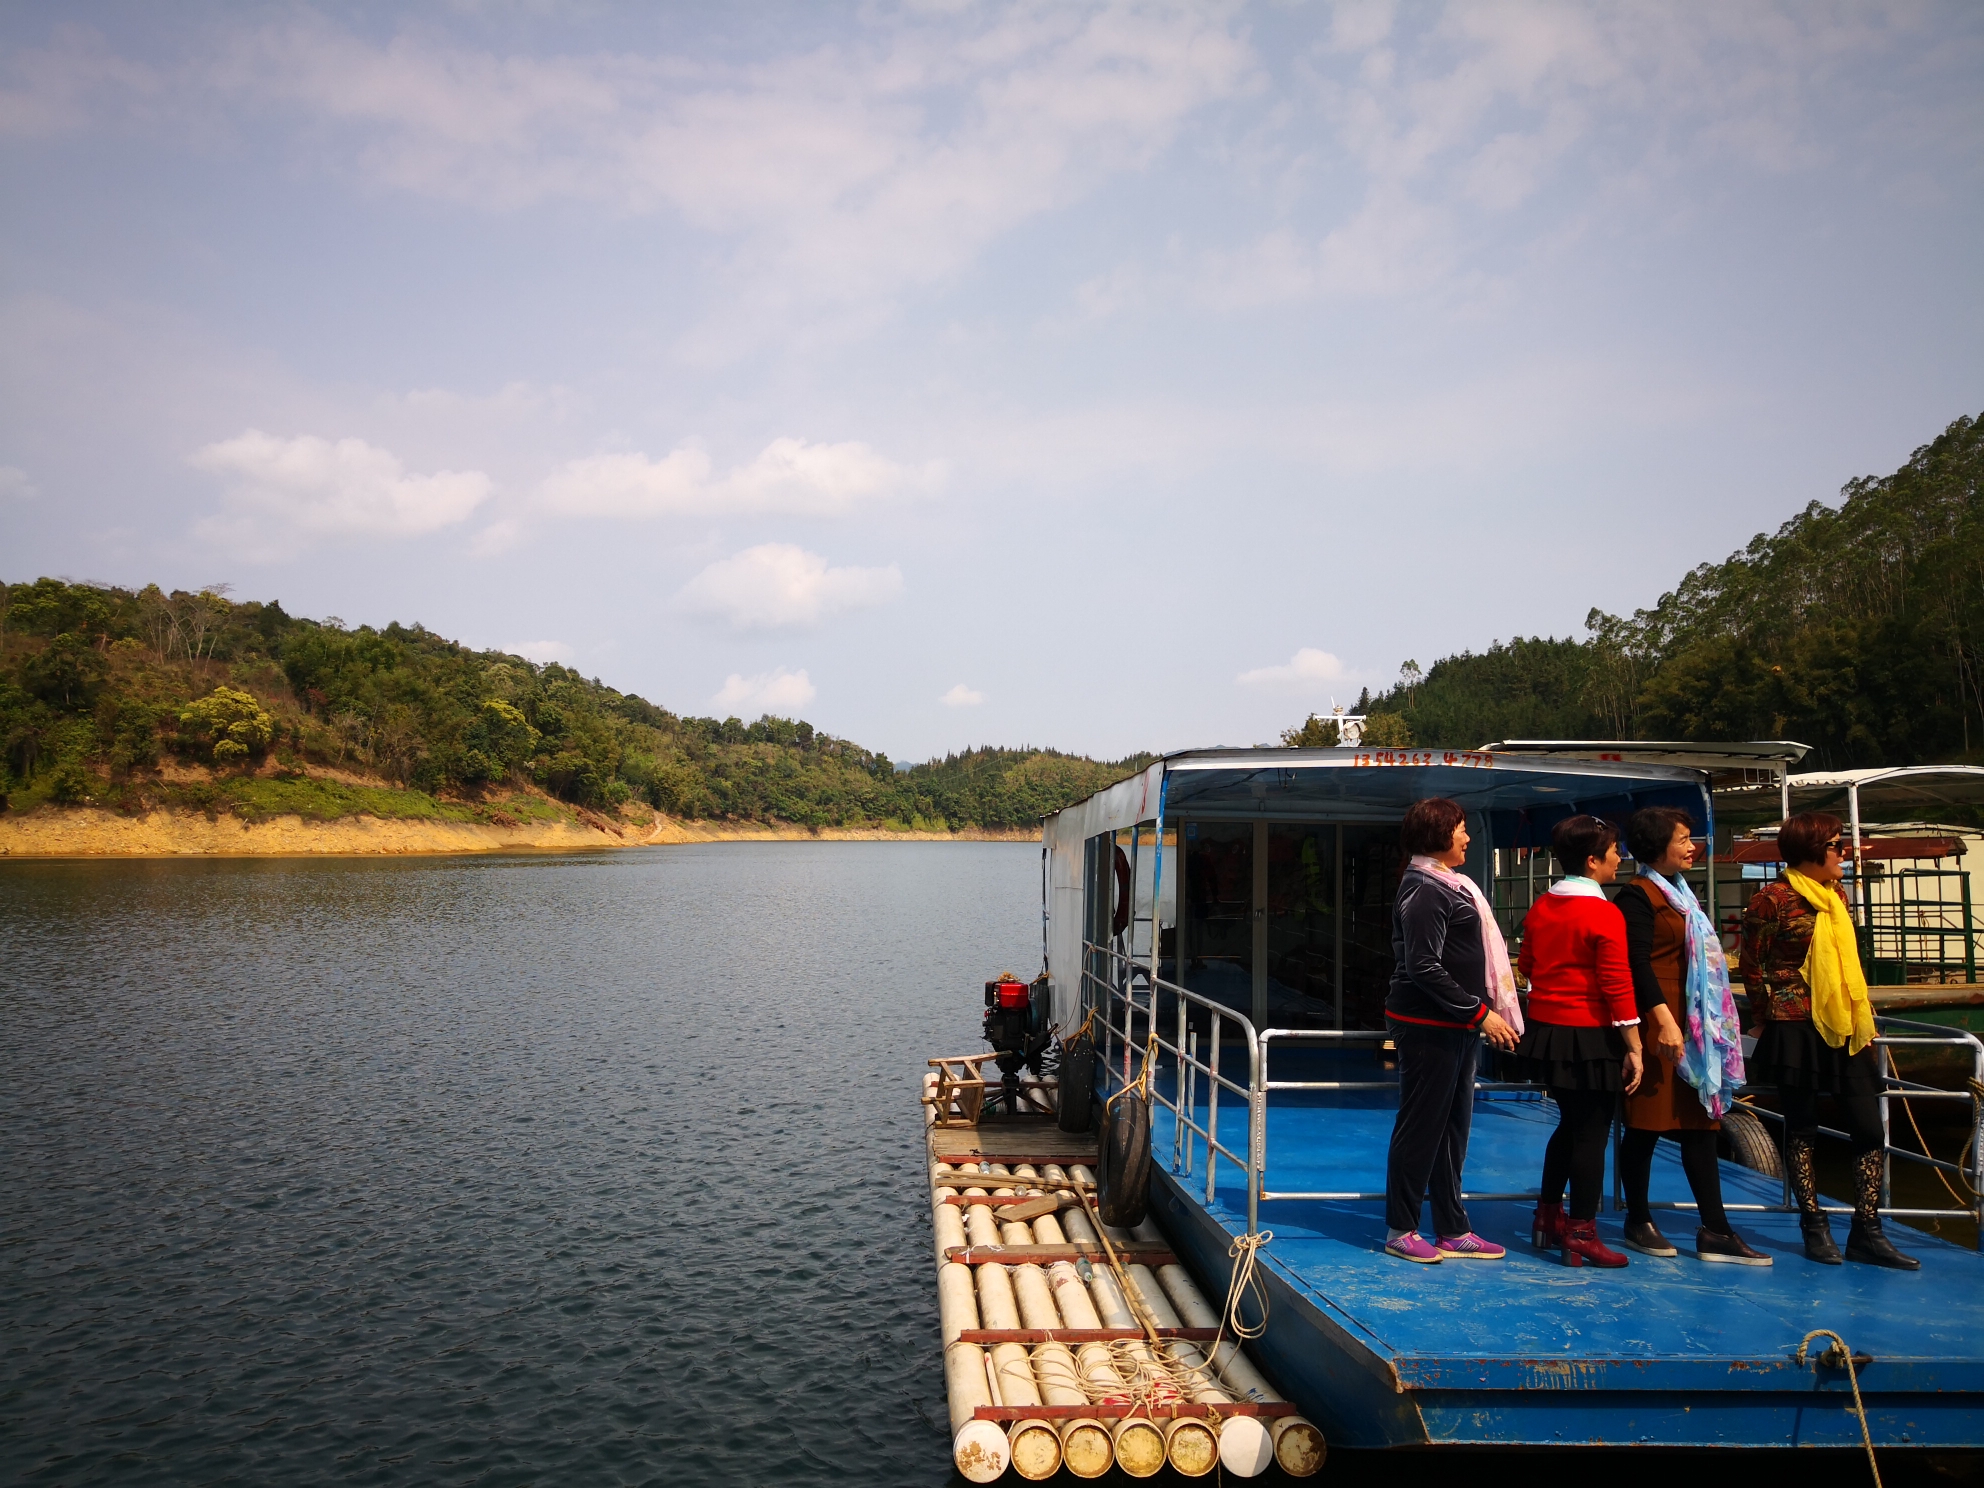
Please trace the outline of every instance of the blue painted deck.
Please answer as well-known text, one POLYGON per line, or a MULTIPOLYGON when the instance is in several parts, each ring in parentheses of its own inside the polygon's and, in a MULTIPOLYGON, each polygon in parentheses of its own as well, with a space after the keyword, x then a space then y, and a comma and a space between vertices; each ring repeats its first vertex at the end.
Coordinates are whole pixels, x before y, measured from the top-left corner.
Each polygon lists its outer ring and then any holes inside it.
MULTIPOLYGON (((1775 1264, 1769 1268, 1703 1264, 1692 1255, 1692 1211, 1656 1211, 1682 1255, 1665 1261, 1634 1254, 1623 1272, 1570 1268, 1528 1246, 1529 1203, 1470 1203, 1474 1229, 1511 1250, 1505 1262, 1414 1265, 1386 1257, 1381 1202, 1266 1201, 1261 1207, 1271 1299, 1270 1333, 1254 1349, 1282 1388, 1344 1446, 1648 1444, 1683 1446, 1858 1446, 1860 1437, 1845 1373, 1793 1362, 1802 1335, 1828 1327, 1875 1360, 1860 1380, 1876 1444, 1984 1447, 1984 1257, 1891 1220, 1895 1240, 1924 1263, 1917 1274, 1807 1262, 1794 1215, 1734 1214, 1734 1223, 1775 1264)), ((1388 1092, 1275 1094, 1269 1103, 1268 1190, 1380 1190, 1396 1101, 1388 1092)), ((1197 1143, 1190 1177, 1172 1174, 1173 1119, 1155 1108, 1153 1214, 1194 1270, 1224 1294, 1230 1238, 1246 1229, 1246 1192, 1237 1168, 1222 1160, 1215 1201, 1205 1204, 1203 1143, 1197 1143)), ((1533 1096, 1478 1098, 1465 1186, 1472 1192, 1533 1192, 1556 1111, 1533 1096)), ((1372 1055, 1290 1053, 1275 1056, 1275 1078, 1378 1077, 1372 1055)), ((1724 1202, 1778 1202, 1780 1184, 1725 1162, 1724 1202)), ((1654 1200, 1690 1198, 1672 1143, 1663 1143, 1654 1168, 1654 1200)), ((1244 1146, 1245 1108, 1232 1098, 1220 1108, 1223 1141, 1244 1146)), ((1618 1247, 1622 1216, 1610 1209, 1610 1169, 1600 1234, 1618 1247)))

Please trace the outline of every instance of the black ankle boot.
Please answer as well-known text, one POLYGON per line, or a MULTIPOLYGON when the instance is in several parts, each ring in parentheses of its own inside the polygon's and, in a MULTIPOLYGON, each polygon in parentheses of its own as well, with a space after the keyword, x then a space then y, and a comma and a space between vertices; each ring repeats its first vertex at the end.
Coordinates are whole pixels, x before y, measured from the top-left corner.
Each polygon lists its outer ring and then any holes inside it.
POLYGON ((1836 1265, 1842 1264, 1842 1256, 1831 1235, 1827 1216, 1820 1211, 1816 1184, 1814 1138, 1811 1134, 1789 1133, 1786 1138, 1785 1154, 1787 1175, 1795 1198, 1800 1208, 1800 1223, 1807 1258, 1819 1264, 1836 1265))
POLYGON ((1886 1236, 1879 1212, 1880 1195, 1885 1153, 1876 1149, 1859 1154, 1856 1160, 1856 1202, 1845 1254, 1848 1260, 1887 1268, 1913 1271, 1919 1269, 1920 1261, 1898 1250, 1886 1236))
POLYGON ((1815 1216, 1800 1215, 1800 1224, 1807 1258, 1817 1263, 1831 1265, 1841 1265, 1843 1257, 1830 1232, 1828 1217, 1822 1213, 1815 1216))

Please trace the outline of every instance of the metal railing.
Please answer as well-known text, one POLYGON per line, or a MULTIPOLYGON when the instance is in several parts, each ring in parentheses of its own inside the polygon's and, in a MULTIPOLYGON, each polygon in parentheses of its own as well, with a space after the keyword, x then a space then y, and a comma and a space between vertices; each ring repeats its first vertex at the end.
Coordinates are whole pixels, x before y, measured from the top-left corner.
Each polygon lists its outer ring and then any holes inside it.
POLYGON ((1180 986, 1150 977, 1146 967, 1115 951, 1085 941, 1082 1003, 1096 1012, 1106 1034, 1098 1053, 1104 1068, 1113 1070, 1118 1046, 1124 1062, 1122 1084, 1132 1083, 1142 1072, 1131 1064, 1147 1057, 1148 1032, 1140 1038, 1135 1027, 1138 1016, 1154 1023, 1159 990, 1176 998, 1177 1026, 1175 1041, 1157 1034, 1158 1049, 1173 1056, 1178 1074, 1173 1095, 1167 1096, 1152 1070, 1150 1095, 1174 1115, 1172 1165, 1190 1177, 1194 1144, 1182 1133, 1195 1133, 1206 1146, 1205 1197, 1210 1204, 1215 1194, 1218 1159, 1223 1156, 1247 1177, 1248 1234, 1257 1232, 1260 1191, 1255 1161, 1255 1132, 1265 1125, 1265 1092, 1260 1089, 1261 1048, 1252 1022, 1244 1016, 1180 986), (1223 1088, 1243 1098, 1248 1112, 1246 1149, 1238 1152, 1220 1141, 1218 1091, 1223 1088), (1248 1083, 1242 1086, 1221 1073, 1222 1029, 1230 1023, 1236 1032, 1238 1045, 1247 1051, 1248 1083), (1201 1060, 1196 1031, 1188 1028, 1188 1006, 1202 1008, 1209 1016, 1207 1049, 1201 1060), (1202 1082, 1208 1096, 1203 1126, 1197 1118, 1196 1093, 1202 1082), (1149 991, 1149 1003, 1140 1007, 1136 1001, 1139 980, 1149 991))
MULTIPOLYGON (((1984 1243, 1984 1119, 1984 1044, 1974 1035, 1932 1024, 1876 1015, 1876 1047, 1883 1049, 1967 1048, 1973 1059, 1967 1090, 1947 1090, 1901 1079, 1898 1073, 1884 1076, 1881 1100, 1884 1152, 1881 1215, 1896 1218, 1962 1218, 1977 1223, 1984 1243), (1968 1167, 1893 1144, 1892 1135, 1892 1103, 1897 1100, 1961 1100, 1973 1106, 1968 1167), (1971 1204, 1953 1208, 1891 1207, 1894 1158, 1900 1158, 1952 1174, 1971 1193, 1971 1204), (1897 1035, 1882 1032, 1888 1028, 1919 1030, 1897 1035)), ((1797 1212, 1786 1164, 1780 1204, 1724 1203, 1729 1212, 1776 1213, 1797 1212)), ((1786 1118, 1780 1113, 1745 1101, 1743 1105, 1752 1115, 1782 1125, 1786 1118)), ((1649 1209, 1693 1210, 1699 1207, 1693 1201, 1653 1201, 1649 1209)), ((1850 1133, 1820 1125, 1819 1135, 1851 1141, 1850 1133)), ((1851 1206, 1820 1204, 1823 1213, 1852 1214, 1851 1206)), ((1770 1090, 1768 1086, 1745 1086, 1739 1095, 1770 1090)), ((1615 1176, 1615 1205, 1620 1200, 1615 1176)))
MULTIPOLYGON (((1152 976, 1147 965, 1106 946, 1085 942, 1081 999, 1104 1029, 1097 1055, 1112 1073, 1120 1057, 1119 1088, 1138 1080, 1154 1033, 1158 1055, 1171 1057, 1174 1075, 1169 1093, 1153 1069, 1149 1087, 1153 1101, 1173 1113, 1171 1166, 1180 1177, 1191 1177, 1199 1139, 1206 1153, 1205 1198, 1213 1201, 1220 1157, 1232 1163, 1245 1177, 1248 1234, 1257 1232, 1262 1201, 1383 1201, 1383 1190, 1275 1190, 1268 1186, 1268 1102, 1273 1092, 1353 1092, 1397 1089, 1397 1080, 1276 1080, 1269 1078, 1269 1055, 1276 1043, 1336 1047, 1381 1044, 1391 1036, 1384 1030, 1257 1030, 1249 1017, 1180 985, 1152 976), (1247 1118, 1244 1148, 1237 1150, 1220 1139, 1220 1089, 1242 1098, 1247 1118), (1247 1081, 1245 1087, 1220 1071, 1221 1053, 1236 1043, 1246 1049, 1247 1081), (1174 1000, 1175 1030, 1154 1029, 1160 993, 1174 1000), (1194 1007, 1208 1016, 1203 1046, 1189 1016, 1194 1007)), ((1945 1090, 1892 1076, 1884 1079, 1882 1104, 1885 1145, 1882 1215, 1894 1218, 1963 1218, 1984 1224, 1984 1042, 1963 1031, 1879 1016, 1877 1045, 1885 1048, 1968 1048, 1973 1068, 1968 1090, 1945 1090), (1894 1145, 1889 1121, 1892 1100, 1965 1100, 1973 1105, 1968 1167, 1894 1145), (1898 1157, 1955 1175, 1975 1201, 1961 1208, 1892 1208, 1892 1162, 1898 1157)), ((1786 1171, 1781 1204, 1725 1203, 1731 1212, 1785 1213, 1798 1211, 1786 1171)), ((1545 1094, 1537 1083, 1476 1079, 1476 1094, 1545 1094)), ((1534 1202, 1540 1195, 1531 1190, 1511 1193, 1463 1192, 1464 1201, 1534 1202)), ((1654 1201, 1652 1209, 1696 1209, 1693 1201, 1654 1201)), ((1745 1103, 1753 1115, 1782 1123, 1781 1114, 1745 1103)), ((1821 1126, 1820 1134, 1846 1140, 1845 1132, 1821 1126)), ((1850 1208, 1822 1206, 1830 1213, 1851 1213, 1850 1208)), ((1619 1202, 1615 1161, 1615 1205, 1619 1202)))

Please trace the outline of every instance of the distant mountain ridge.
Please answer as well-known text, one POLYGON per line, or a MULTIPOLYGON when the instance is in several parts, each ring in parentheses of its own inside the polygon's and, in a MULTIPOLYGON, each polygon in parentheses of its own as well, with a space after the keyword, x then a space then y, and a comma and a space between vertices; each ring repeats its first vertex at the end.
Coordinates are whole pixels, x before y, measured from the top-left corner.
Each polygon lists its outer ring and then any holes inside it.
POLYGON ((235 601, 219 591, 135 591, 45 578, 0 588, 0 788, 12 808, 87 803, 131 811, 162 805, 229 811, 251 820, 283 813, 329 818, 356 813, 507 822, 556 802, 604 813, 640 805, 679 819, 781 823, 815 828, 1017 829, 1119 777, 1146 757, 1110 762, 1036 749, 979 748, 898 771, 886 756, 797 720, 768 715, 753 722, 681 715, 558 664, 465 647, 414 624, 358 628, 289 616, 277 602, 235 601))

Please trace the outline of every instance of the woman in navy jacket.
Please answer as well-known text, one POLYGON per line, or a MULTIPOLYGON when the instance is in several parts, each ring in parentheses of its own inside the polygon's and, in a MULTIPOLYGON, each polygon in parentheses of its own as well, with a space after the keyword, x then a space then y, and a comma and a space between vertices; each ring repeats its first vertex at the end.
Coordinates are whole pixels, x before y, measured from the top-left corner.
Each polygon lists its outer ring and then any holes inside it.
POLYGON ((1491 917, 1484 918, 1478 896, 1455 871, 1464 863, 1469 840, 1462 808, 1443 797, 1413 802, 1405 816, 1401 835, 1412 864, 1402 876, 1393 911, 1394 971, 1386 1003, 1387 1026, 1398 1053, 1402 1095, 1388 1154, 1386 1252, 1402 1259, 1429 1264, 1449 1259, 1501 1259, 1506 1250, 1473 1234, 1461 1198, 1461 1178, 1471 1124, 1475 1067, 1483 1037, 1502 1049, 1514 1048, 1516 1033, 1490 1006, 1489 936, 1500 937, 1491 917), (1439 1242, 1433 1245, 1418 1233, 1423 1195, 1430 1194, 1439 1242))

